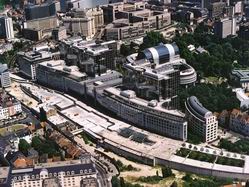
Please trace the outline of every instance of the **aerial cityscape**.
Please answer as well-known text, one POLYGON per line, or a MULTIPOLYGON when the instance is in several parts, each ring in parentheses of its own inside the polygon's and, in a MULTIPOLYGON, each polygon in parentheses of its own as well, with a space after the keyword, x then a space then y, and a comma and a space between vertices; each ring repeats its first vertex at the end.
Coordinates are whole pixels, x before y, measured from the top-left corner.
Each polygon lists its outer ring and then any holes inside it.
POLYGON ((0 187, 249 187, 249 0, 0 0, 0 187))

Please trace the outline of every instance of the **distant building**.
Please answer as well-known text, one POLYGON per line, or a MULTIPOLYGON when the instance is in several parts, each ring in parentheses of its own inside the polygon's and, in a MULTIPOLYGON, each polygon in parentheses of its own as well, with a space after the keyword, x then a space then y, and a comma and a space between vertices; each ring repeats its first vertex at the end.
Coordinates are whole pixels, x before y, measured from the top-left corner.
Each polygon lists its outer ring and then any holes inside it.
MULTIPOLYGON (((240 24, 238 34, 239 37, 246 40, 249 40, 249 22, 245 22, 247 23, 240 24)), ((246 19, 249 19, 249 6, 248 9, 248 18, 246 19)))
POLYGON ((85 9, 86 8, 82 9, 75 9, 75 11, 73 13, 74 17, 76 18, 93 17, 94 19, 95 30, 97 31, 100 27, 104 25, 104 21, 103 12, 102 8, 98 7, 97 8, 85 9))
POLYGON ((51 30, 52 32, 52 29, 57 28, 59 26, 59 22, 56 16, 49 16, 51 17, 46 17, 33 20, 29 20, 23 23, 23 25, 24 29, 28 29, 41 30, 51 30))
POLYGON ((186 99, 188 100, 185 102, 186 110, 186 116, 188 123, 188 128, 198 135, 202 137, 203 142, 209 142, 213 141, 217 139, 218 129, 218 122, 215 115, 214 115, 208 110, 202 106, 202 105, 195 96, 192 96, 186 99))
POLYGON ((249 70, 233 70, 231 73, 232 79, 234 79, 238 84, 239 85, 244 89, 247 91, 249 90, 249 70))
POLYGON ((57 11, 58 11, 58 5, 56 5, 60 2, 52 2, 48 3, 44 3, 39 5, 28 5, 25 9, 25 16, 26 20, 31 20, 43 18, 48 17, 55 16, 57 11))
POLYGON ((94 19, 93 17, 79 18, 75 18, 67 17, 62 19, 63 23, 63 24, 66 28, 68 32, 71 32, 76 34, 80 34, 85 37, 88 38, 92 38, 95 34, 96 33, 94 19))
POLYGON ((56 1, 56 2, 51 1, 53 2, 45 3, 44 3, 40 5, 28 5, 25 9, 25 15, 26 19, 23 23, 23 33, 25 38, 30 39, 36 41, 41 39, 45 37, 51 37, 52 35, 52 29, 56 28, 59 26, 59 22, 56 15, 56 12, 60 10, 60 3, 56 1))
POLYGON ((0 64, 0 78, 1 82, 0 83, 2 84, 0 84, 2 88, 10 87, 11 85, 11 81, 8 68, 7 64, 0 64))
POLYGON ((214 23, 214 31, 215 35, 216 35, 221 38, 226 38, 228 36, 232 35, 236 35, 236 22, 235 18, 224 18, 220 20, 219 20, 214 23))
POLYGON ((0 16, 0 39, 13 39, 14 37, 13 25, 12 18, 5 16, 0 16))
POLYGON ((104 34, 106 40, 120 40, 129 38, 134 37, 142 36, 146 34, 146 32, 157 30, 161 29, 170 25, 171 23, 171 15, 167 9, 159 10, 155 10, 146 8, 144 2, 133 2, 129 3, 119 3, 111 4, 102 7, 104 16, 104 21, 106 25, 105 29, 104 34))
POLYGON ((214 17, 218 17, 222 16, 224 8, 226 7, 226 3, 219 0, 215 0, 216 2, 211 3, 208 9, 209 11, 209 17, 214 18, 214 17))
POLYGON ((96 1, 90 0, 68 0, 67 3, 68 4, 68 8, 86 8, 86 9, 90 8, 94 8, 101 5, 105 5, 109 3, 109 1, 107 0, 100 0, 96 1))

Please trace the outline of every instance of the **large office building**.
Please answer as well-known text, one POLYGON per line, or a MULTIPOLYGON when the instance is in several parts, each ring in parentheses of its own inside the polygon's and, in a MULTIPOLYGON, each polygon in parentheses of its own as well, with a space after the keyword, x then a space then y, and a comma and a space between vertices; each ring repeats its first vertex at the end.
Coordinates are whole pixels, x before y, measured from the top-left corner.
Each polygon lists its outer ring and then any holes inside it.
POLYGON ((161 10, 155 10, 146 8, 145 3, 143 2, 131 2, 129 3, 116 3, 107 5, 102 7, 104 16, 104 21, 107 25, 105 29, 104 35, 106 40, 119 40, 126 39, 134 37, 142 36, 146 34, 146 32, 163 29, 171 24, 171 15, 167 9, 161 10))
POLYGON ((31 20, 43 18, 48 17, 55 16, 57 11, 58 11, 58 3, 60 2, 51 2, 49 3, 45 3, 38 5, 28 5, 25 9, 25 16, 26 20, 31 20))
POLYGON ((92 38, 95 34, 96 33, 95 26, 94 17, 76 18, 67 17, 62 19, 64 25, 67 30, 67 32, 70 32, 76 34, 80 34, 85 37, 88 38, 92 38))
POLYGON ((242 70, 236 69, 238 70, 233 70, 231 73, 232 80, 233 78, 237 83, 239 85, 244 89, 247 91, 249 90, 249 70, 242 70))
POLYGON ((109 3, 109 1, 107 0, 100 0, 96 1, 90 0, 67 0, 68 8, 86 8, 86 9, 90 8, 94 8, 101 5, 105 5, 109 3))
POLYGON ((71 16, 69 17, 65 17, 62 19, 63 23, 67 30, 67 32, 75 34, 80 34, 86 38, 91 39, 97 32, 100 27, 103 26, 103 10, 100 8, 94 8, 90 9, 75 9, 75 10, 71 12, 71 16))
POLYGON ((118 43, 115 41, 101 42, 93 40, 89 41, 84 40, 80 37, 72 37, 61 41, 59 47, 62 54, 66 60, 66 61, 70 60, 67 58, 75 57, 75 60, 71 63, 74 63, 74 65, 78 65, 82 71, 86 72, 89 76, 94 76, 104 71, 100 71, 101 67, 104 67, 104 69, 110 69, 114 70, 116 66, 116 64, 115 60, 117 56, 118 43))
POLYGON ((133 54, 127 57, 127 61, 128 63, 124 65, 125 72, 123 82, 124 86, 129 89, 134 90, 138 96, 147 99, 151 100, 155 99, 159 101, 161 100, 165 100, 167 104, 167 108, 177 108, 178 98, 178 93, 180 85, 187 86, 195 84, 197 77, 195 70, 189 65, 188 65, 184 59, 180 58, 179 53, 179 47, 174 43, 172 44, 161 44, 155 47, 149 48, 137 54, 133 54))
POLYGON ((208 110, 204 107, 202 105, 199 101, 195 96, 192 96, 186 99, 188 100, 185 102, 186 110, 186 117, 188 121, 188 126, 189 130, 190 130, 202 137, 203 142, 209 142, 213 141, 217 139, 218 127, 218 122, 215 115, 213 115, 211 111, 208 110))
POLYGON ((7 64, 0 64, 0 86, 3 88, 9 87, 11 86, 11 82, 8 68, 7 64))
POLYGON ((224 18, 219 20, 214 23, 214 31, 215 35, 216 35, 221 38, 226 38, 227 36, 236 35, 236 22, 235 18, 224 18))
POLYGON ((37 79, 36 78, 36 68, 37 64, 42 62, 44 61, 48 61, 54 59, 60 59, 60 53, 58 52, 52 53, 54 52, 47 51, 49 50, 48 46, 44 46, 46 47, 46 50, 40 50, 37 48, 34 49, 34 50, 26 52, 19 52, 17 58, 17 62, 19 66, 20 72, 29 78, 30 78, 33 80, 37 79))
POLYGON ((111 87, 105 89, 103 93, 97 95, 97 99, 100 104, 118 116, 132 123, 136 126, 140 128, 145 129, 158 134, 176 139, 179 139, 184 141, 187 140, 187 123, 184 118, 184 114, 177 110, 169 110, 164 107, 164 102, 159 102, 155 100, 148 101, 137 97, 135 92, 131 90, 121 90, 117 88, 111 87))
POLYGON ((109 71, 96 77, 88 77, 86 73, 80 72, 78 66, 67 66, 63 60, 53 60, 49 61, 45 61, 37 64, 36 69, 36 78, 38 83, 44 85, 48 86, 52 88, 60 91, 87 97, 87 96, 91 96, 94 98, 94 94, 95 90, 102 90, 109 86, 116 86, 122 84, 122 75, 115 71, 109 71))
POLYGON ((0 16, 0 39, 12 39, 14 38, 14 34, 13 25, 12 18, 5 16, 0 16))
POLYGON ((87 79, 87 75, 85 73, 79 72, 78 67, 76 66, 66 66, 64 61, 62 60, 52 60, 50 61, 45 61, 38 64, 37 63, 36 70, 36 78, 38 83, 46 85, 52 87, 57 90, 62 91, 70 91, 70 90, 74 92, 83 88, 83 86, 79 83, 82 81, 87 79))

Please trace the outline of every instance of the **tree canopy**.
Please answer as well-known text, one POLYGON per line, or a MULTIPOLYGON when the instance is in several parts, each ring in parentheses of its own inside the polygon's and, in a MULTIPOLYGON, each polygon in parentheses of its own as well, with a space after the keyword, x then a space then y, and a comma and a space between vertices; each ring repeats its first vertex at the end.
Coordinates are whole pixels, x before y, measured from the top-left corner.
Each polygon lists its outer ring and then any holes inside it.
POLYGON ((29 143, 24 139, 20 139, 18 146, 19 148, 19 152, 20 150, 23 154, 27 154, 28 151, 31 147, 29 143))
POLYGON ((187 98, 188 97, 193 96, 193 95, 197 97, 200 102, 204 107, 213 112, 220 112, 223 110, 230 110, 235 108, 239 108, 239 102, 231 88, 228 88, 228 85, 224 83, 220 84, 222 85, 204 84, 197 84, 196 86, 185 89, 185 88, 180 90, 179 96, 180 100, 180 107, 181 107, 183 111, 185 107, 185 102, 187 98))

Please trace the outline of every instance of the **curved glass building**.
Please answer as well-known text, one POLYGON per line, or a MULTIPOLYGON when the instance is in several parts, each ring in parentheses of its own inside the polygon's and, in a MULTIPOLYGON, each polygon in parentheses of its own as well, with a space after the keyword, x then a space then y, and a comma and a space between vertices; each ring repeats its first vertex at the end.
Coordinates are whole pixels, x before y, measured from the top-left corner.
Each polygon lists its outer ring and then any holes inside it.
POLYGON ((161 64, 168 62, 177 55, 179 55, 179 50, 178 46, 174 43, 172 44, 161 44, 157 46, 149 48, 146 49, 138 54, 137 59, 138 60, 142 59, 146 59, 152 63, 161 64))
POLYGON ((188 121, 188 127, 195 133, 201 136, 203 140, 203 142, 209 142, 213 141, 217 139, 218 125, 218 123, 215 115, 213 115, 211 111, 207 110, 199 101, 195 96, 188 97, 185 103, 186 111, 186 117, 188 121))

